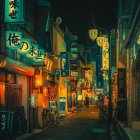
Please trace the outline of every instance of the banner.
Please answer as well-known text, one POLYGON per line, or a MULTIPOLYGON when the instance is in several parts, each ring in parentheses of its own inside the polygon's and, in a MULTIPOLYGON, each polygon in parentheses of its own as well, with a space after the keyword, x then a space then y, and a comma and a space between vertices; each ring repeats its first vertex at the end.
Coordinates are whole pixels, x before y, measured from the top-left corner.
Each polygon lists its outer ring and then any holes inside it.
POLYGON ((69 62, 68 53, 65 52, 61 52, 60 57, 60 61, 61 71, 61 75, 62 77, 66 77, 69 76, 69 62))
POLYGON ((18 22, 23 22, 24 20, 24 16, 23 18, 24 13, 23 12, 23 0, 5 0, 5 17, 4 21, 7 22, 17 23, 18 22))

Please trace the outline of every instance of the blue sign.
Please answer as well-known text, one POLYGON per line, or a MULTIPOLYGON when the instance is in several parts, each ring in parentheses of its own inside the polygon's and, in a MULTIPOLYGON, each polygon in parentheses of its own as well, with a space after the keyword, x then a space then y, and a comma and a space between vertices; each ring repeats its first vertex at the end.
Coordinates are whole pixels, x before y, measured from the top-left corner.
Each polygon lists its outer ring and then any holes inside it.
POLYGON ((23 22, 24 21, 23 14, 23 0, 5 0, 5 17, 4 21, 7 22, 14 22, 12 23, 23 22))
POLYGON ((61 52, 60 57, 61 73, 61 76, 64 77, 70 76, 69 75, 69 60, 68 53, 64 52, 61 52))
POLYGON ((6 31, 6 47, 10 48, 11 49, 17 49, 21 47, 21 45, 22 33, 21 32, 11 31, 6 31))
POLYGON ((59 111, 61 112, 65 112, 66 110, 66 97, 60 97, 59 100, 59 111))

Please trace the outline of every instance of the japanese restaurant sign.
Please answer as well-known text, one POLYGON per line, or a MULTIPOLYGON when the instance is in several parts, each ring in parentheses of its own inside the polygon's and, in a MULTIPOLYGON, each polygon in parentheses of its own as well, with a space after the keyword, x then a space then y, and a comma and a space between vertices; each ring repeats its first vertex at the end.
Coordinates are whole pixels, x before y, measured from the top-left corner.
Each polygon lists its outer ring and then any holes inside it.
POLYGON ((7 47, 13 50, 16 49, 20 48, 21 46, 22 33, 21 32, 11 31, 6 31, 6 47, 7 47))
POLYGON ((6 31, 6 47, 12 50, 17 50, 18 53, 22 55, 24 55, 28 58, 31 58, 32 60, 32 62, 40 62, 38 63, 42 62, 40 63, 44 62, 44 49, 40 49, 38 48, 38 44, 33 44, 30 39, 26 38, 23 38, 22 32, 12 31, 6 31))
POLYGON ((107 40, 106 43, 103 45, 102 50, 102 69, 105 70, 109 70, 109 44, 107 40))
POLYGON ((13 112, 7 111, 0 111, 0 133, 11 133, 12 132, 13 118, 13 112))
POLYGON ((4 18, 5 22, 17 23, 18 22, 19 23, 24 21, 24 17, 23 14, 24 16, 23 9, 23 0, 5 0, 5 20, 4 18))
POLYGON ((68 53, 64 52, 61 52, 60 57, 61 73, 61 76, 64 77, 68 76, 69 74, 69 62, 68 53))

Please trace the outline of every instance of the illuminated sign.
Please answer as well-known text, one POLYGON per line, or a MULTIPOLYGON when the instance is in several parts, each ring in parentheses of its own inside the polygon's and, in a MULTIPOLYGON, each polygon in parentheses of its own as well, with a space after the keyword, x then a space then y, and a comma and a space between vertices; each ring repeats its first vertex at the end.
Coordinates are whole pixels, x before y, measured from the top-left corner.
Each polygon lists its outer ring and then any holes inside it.
POLYGON ((38 56, 38 45, 36 44, 32 44, 32 45, 29 52, 26 54, 26 57, 30 58, 34 58, 38 56))
POLYGON ((72 73, 71 71, 71 76, 75 76, 73 77, 77 76, 76 77, 78 76, 78 72, 77 71, 73 71, 72 73))
POLYGON ((23 22, 24 21, 23 16, 23 0, 5 0, 5 22, 15 22, 13 23, 19 22, 23 22))
POLYGON ((78 52, 78 48, 70 48, 70 51, 73 52, 78 52))
POLYGON ((44 50, 42 49, 38 49, 37 58, 36 56, 33 60, 37 62, 44 62, 44 50))
POLYGON ((78 58, 78 54, 76 53, 71 53, 71 58, 78 58))
POLYGON ((37 98, 37 94, 31 94, 31 107, 37 107, 37 100, 38 102, 37 98))
POLYGON ((17 49, 18 53, 22 54, 25 54, 29 52, 31 48, 32 44, 30 39, 28 39, 22 38, 21 42, 21 46, 18 50, 17 49))
POLYGON ((6 47, 7 47, 11 49, 17 49, 21 47, 21 45, 22 33, 20 32, 10 31, 6 31, 6 47))
POLYGON ((69 64, 68 53, 64 52, 61 52, 60 57, 61 73, 61 76, 64 77, 68 76, 69 74, 69 64))
POLYGON ((109 70, 109 44, 106 40, 106 43, 103 45, 102 50, 102 69, 105 70, 109 70))

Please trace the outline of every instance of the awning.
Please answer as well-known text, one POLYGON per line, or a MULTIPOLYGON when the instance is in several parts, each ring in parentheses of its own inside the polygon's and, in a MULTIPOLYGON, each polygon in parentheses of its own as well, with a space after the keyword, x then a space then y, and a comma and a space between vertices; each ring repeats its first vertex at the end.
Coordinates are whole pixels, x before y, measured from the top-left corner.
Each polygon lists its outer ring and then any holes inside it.
POLYGON ((10 71, 11 71, 22 74, 30 76, 34 75, 35 70, 34 67, 32 67, 21 62, 16 60, 9 57, 0 56, 0 68, 5 68, 9 70, 10 71))

